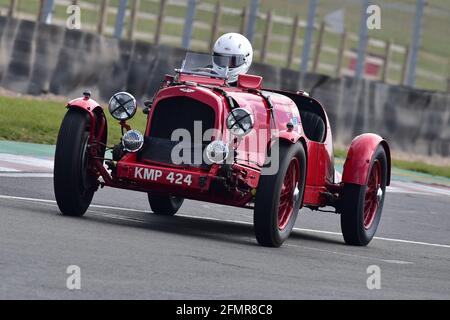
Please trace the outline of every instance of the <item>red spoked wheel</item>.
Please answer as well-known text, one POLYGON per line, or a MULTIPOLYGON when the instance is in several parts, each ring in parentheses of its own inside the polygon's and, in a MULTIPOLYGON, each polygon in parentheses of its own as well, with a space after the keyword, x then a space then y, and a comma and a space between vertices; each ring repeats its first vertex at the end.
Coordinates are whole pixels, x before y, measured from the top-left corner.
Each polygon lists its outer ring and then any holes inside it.
POLYGON ((284 179, 281 191, 280 197, 280 201, 278 215, 278 226, 280 230, 285 229, 293 213, 295 203, 298 199, 299 195, 298 183, 300 174, 299 162, 297 158, 293 158, 290 163, 284 179))
POLYGON ((373 223, 376 216, 383 192, 381 189, 381 167, 380 163, 377 159, 373 165, 371 170, 369 174, 368 182, 365 195, 364 216, 364 229, 369 230, 373 223))
POLYGON ((346 184, 343 187, 339 212, 341 213, 341 227, 345 242, 351 245, 365 246, 373 239, 379 224, 383 207, 387 182, 387 171, 388 165, 386 152, 383 146, 379 146, 376 150, 372 158, 368 173, 366 185, 346 184))
POLYGON ((280 247, 289 236, 295 223, 298 213, 303 201, 303 197, 306 179, 306 157, 303 145, 301 143, 291 144, 279 144, 279 157, 277 158, 279 166, 275 173, 266 174, 264 169, 259 182, 255 200, 254 219, 254 225, 255 233, 258 243, 264 246, 275 247, 280 247))

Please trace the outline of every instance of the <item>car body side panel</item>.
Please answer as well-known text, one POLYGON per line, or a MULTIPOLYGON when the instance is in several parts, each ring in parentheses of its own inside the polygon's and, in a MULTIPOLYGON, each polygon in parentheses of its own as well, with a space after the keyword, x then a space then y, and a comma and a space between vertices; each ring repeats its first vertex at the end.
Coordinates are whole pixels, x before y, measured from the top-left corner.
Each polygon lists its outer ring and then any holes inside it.
MULTIPOLYGON (((238 144, 237 150, 238 154, 238 162, 251 166, 263 167, 265 161, 267 148, 270 140, 270 115, 268 112, 262 97, 252 94, 240 92, 230 92, 229 94, 237 104, 235 107, 243 108, 249 111, 253 116, 255 121, 255 125, 252 131, 247 135, 242 138, 238 144)), ((226 119, 230 110, 227 110, 224 119, 223 127, 226 128, 226 119)), ((230 140, 235 138, 231 136, 228 136, 229 141, 230 140)))

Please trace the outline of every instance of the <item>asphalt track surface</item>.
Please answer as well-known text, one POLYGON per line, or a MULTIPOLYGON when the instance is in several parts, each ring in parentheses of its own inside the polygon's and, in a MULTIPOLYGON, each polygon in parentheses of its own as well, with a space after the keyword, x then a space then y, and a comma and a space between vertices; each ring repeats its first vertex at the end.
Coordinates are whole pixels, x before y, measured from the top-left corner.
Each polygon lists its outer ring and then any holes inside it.
POLYGON ((160 217, 150 213, 145 194, 113 189, 101 189, 94 198, 94 203, 84 218, 70 218, 61 216, 54 201, 52 178, 48 177, 14 176, 0 175, 0 299, 275 299, 450 299, 450 197, 445 195, 398 192, 388 192, 381 224, 375 240, 366 248, 345 246, 340 232, 339 215, 315 213, 307 209, 301 210, 295 230, 283 247, 276 249, 259 247, 255 240, 251 223, 253 211, 186 200, 177 217, 160 217), (68 290, 66 286, 67 268, 70 264, 81 267, 81 290, 68 290), (372 265, 379 266, 381 273, 381 289, 368 290, 366 282, 369 275, 366 269, 372 265))

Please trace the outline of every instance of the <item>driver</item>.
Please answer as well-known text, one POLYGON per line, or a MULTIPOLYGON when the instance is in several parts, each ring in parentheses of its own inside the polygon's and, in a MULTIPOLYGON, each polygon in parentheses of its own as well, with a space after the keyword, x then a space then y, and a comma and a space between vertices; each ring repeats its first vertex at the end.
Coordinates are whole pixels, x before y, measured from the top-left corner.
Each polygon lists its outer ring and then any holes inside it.
POLYGON ((239 74, 246 74, 251 66, 253 57, 253 49, 251 44, 246 37, 238 33, 227 33, 218 38, 213 49, 213 70, 219 74, 223 74, 224 69, 228 67, 227 75, 229 84, 236 84, 239 74))

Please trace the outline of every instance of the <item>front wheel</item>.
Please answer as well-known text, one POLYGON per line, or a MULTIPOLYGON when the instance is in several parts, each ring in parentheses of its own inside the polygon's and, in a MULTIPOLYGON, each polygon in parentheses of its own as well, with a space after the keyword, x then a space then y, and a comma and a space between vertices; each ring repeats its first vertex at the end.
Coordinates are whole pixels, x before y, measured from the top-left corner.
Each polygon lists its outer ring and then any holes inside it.
POLYGON ((178 211, 182 205, 185 199, 179 197, 171 196, 167 196, 153 195, 149 193, 148 198, 151 209, 155 214, 166 216, 174 216, 178 211))
POLYGON ((92 172, 89 167, 91 162, 88 151, 89 131, 89 119, 88 114, 83 111, 73 109, 69 109, 64 118, 58 136, 55 154, 54 173, 54 190, 57 203, 60 210, 63 215, 72 216, 83 216, 90 205, 97 186, 97 177, 92 172))
POLYGON ((306 179, 306 157, 303 145, 300 142, 292 145, 282 144, 279 145, 279 167, 277 173, 272 175, 262 175, 259 182, 255 201, 254 218, 254 226, 256 238, 260 245, 271 247, 280 247, 289 236, 295 223, 303 198, 306 179))
POLYGON ((345 184, 343 188, 341 203, 341 228, 346 244, 358 246, 367 246, 373 238, 379 225, 384 202, 387 182, 387 158, 386 153, 383 147, 379 146, 373 155, 369 169, 367 182, 366 185, 345 184))

